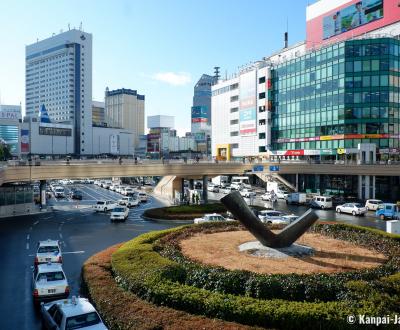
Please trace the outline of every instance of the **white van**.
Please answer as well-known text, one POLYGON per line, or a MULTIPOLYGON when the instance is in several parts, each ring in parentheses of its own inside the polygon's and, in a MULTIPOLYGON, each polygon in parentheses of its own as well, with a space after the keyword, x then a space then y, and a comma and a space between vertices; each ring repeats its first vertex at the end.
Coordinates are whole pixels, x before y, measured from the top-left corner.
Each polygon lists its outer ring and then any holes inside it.
POLYGON ((234 175, 231 180, 231 186, 235 187, 239 187, 244 188, 251 189, 251 186, 249 182, 249 178, 246 176, 239 176, 235 177, 234 175))
POLYGON ((322 209, 329 209, 333 208, 333 202, 332 197, 328 196, 314 196, 310 203, 311 208, 312 207, 314 207, 322 209))

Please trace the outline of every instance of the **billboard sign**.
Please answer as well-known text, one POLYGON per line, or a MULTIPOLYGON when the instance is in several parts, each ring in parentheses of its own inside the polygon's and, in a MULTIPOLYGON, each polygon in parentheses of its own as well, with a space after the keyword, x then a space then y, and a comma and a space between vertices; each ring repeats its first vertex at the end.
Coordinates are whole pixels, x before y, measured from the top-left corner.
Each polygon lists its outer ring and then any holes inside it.
POLYGON ((323 40, 331 37, 351 30, 379 19, 383 18, 383 0, 363 0, 339 10, 323 18, 323 40))
POLYGON ((192 114, 192 118, 207 118, 208 116, 208 111, 207 106, 195 106, 190 109, 192 109, 191 116, 192 114))
POLYGON ((240 75, 240 93, 239 98, 240 102, 239 115, 239 130, 241 136, 247 136, 256 135, 257 130, 256 103, 256 83, 257 79, 256 74, 256 70, 252 70, 252 71, 244 73, 240 75))
POLYGON ((28 153, 29 151, 29 130, 25 129, 21 129, 21 152, 28 153))
POLYGON ((113 154, 119 154, 120 146, 120 136, 116 134, 112 134, 111 136, 110 134, 110 153, 113 154))
POLYGON ((327 44, 356 37, 392 24, 399 21, 400 13, 399 0, 348 0, 345 4, 335 7, 331 7, 328 0, 316 2, 309 7, 307 14, 307 48, 319 48, 327 44), (326 3, 325 7, 323 3, 326 3))
POLYGON ((72 129, 68 128, 51 127, 43 126, 39 126, 39 135, 43 135, 60 136, 72 136, 72 129))

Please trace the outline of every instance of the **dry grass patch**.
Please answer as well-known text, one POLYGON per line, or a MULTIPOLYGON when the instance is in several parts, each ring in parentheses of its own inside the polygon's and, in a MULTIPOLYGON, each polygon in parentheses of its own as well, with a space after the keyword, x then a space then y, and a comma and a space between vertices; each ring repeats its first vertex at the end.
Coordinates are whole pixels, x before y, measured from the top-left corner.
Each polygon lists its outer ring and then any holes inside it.
POLYGON ((300 238, 296 243, 313 247, 316 251, 314 256, 302 257, 289 257, 286 259, 277 259, 257 257, 250 255, 245 252, 239 252, 238 247, 241 244, 256 239, 247 231, 233 231, 208 234, 197 234, 180 242, 182 253, 191 259, 201 263, 216 266, 221 266, 227 269, 234 270, 246 270, 258 273, 269 274, 282 274, 295 273, 300 274, 323 273, 334 273, 351 271, 368 268, 375 268, 385 263, 387 259, 384 255, 348 242, 327 237, 319 234, 311 233, 307 233, 300 238))

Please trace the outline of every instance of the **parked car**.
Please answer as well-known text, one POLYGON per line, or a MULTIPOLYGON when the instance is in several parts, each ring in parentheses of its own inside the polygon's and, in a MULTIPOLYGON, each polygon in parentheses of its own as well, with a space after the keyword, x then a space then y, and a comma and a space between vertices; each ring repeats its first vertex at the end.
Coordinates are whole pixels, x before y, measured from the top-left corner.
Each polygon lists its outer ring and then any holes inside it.
POLYGON ((259 219, 263 222, 265 223, 269 223, 271 224, 273 220, 281 220, 284 215, 285 217, 286 213, 276 210, 263 210, 258 213, 258 215, 259 219))
POLYGON ((229 221, 233 221, 233 219, 227 219, 221 215, 216 213, 211 213, 213 214, 206 214, 201 218, 196 218, 194 219, 194 223, 197 224, 209 222, 220 222, 229 221))
POLYGON ((365 204, 366 209, 369 211, 369 210, 374 211, 378 210, 379 206, 379 205, 383 204, 383 202, 382 200, 374 199, 368 199, 365 204))
POLYGON ((116 221, 125 221, 128 217, 129 213, 129 209, 127 207, 123 206, 116 206, 111 212, 110 218, 111 222, 116 221))
POLYGON ((399 208, 397 204, 389 203, 383 203, 385 204, 380 204, 378 209, 375 214, 378 217, 382 220, 389 219, 400 219, 400 212, 399 208))
POLYGON ((332 197, 328 196, 315 196, 310 202, 310 207, 315 208, 326 209, 330 209, 334 206, 333 205, 332 197))
POLYGON ((256 197, 256 193, 252 190, 251 189, 247 189, 245 188, 240 191, 241 196, 247 198, 252 198, 256 197))
POLYGON ((36 267, 33 268, 32 279, 32 291, 35 304, 42 301, 48 301, 66 298, 68 297, 70 291, 67 279, 63 270, 61 264, 55 264, 49 263, 47 264, 40 264, 36 267))
POLYGON ((55 263, 62 263, 62 255, 60 246, 58 240, 54 240, 48 239, 49 240, 39 241, 38 244, 37 249, 35 257, 34 264, 37 265, 50 262, 55 263))
POLYGON ((138 198, 131 197, 127 196, 128 197, 122 197, 122 198, 118 200, 118 204, 121 205, 127 206, 128 208, 136 206, 140 203, 139 202, 138 198))
POLYGON ((147 194, 143 192, 139 192, 137 195, 139 201, 142 202, 147 202, 148 199, 148 195, 147 194))
POLYGON ((112 201, 106 201, 102 200, 104 201, 97 201, 97 203, 91 207, 97 212, 105 212, 113 210, 114 208, 118 206, 118 205, 116 202, 112 201))
POLYGON ((73 296, 72 299, 52 301, 46 304, 42 304, 40 310, 42 322, 42 328, 48 330, 55 330, 84 329, 86 328, 94 330, 107 330, 101 318, 95 309, 86 298, 82 298, 73 296))
POLYGON ((83 195, 81 191, 77 190, 72 190, 70 195, 71 199, 81 200, 83 199, 83 195))
POLYGON ((362 204, 356 203, 345 203, 345 204, 337 206, 336 208, 336 212, 339 213, 346 213, 354 215, 354 216, 359 215, 364 216, 368 211, 362 204))

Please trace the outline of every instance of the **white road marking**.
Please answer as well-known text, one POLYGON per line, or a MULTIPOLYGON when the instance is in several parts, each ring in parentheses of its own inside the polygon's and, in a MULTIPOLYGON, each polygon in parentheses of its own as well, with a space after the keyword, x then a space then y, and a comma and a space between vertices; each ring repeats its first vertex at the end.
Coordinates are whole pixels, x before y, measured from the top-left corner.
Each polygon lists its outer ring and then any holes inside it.
POLYGON ((67 252, 62 252, 62 254, 82 254, 86 252, 84 251, 71 251, 67 252))
POLYGON ((26 239, 29 240, 30 238, 30 234, 28 234, 26 239))
POLYGON ((33 223, 34 226, 38 224, 39 222, 39 220, 33 223))
POLYGON ((29 243, 26 243, 26 249, 29 250, 29 243))
POLYGON ((59 233, 60 238, 62 239, 63 238, 62 233, 59 233))
POLYGON ((32 226, 28 229, 31 231, 32 231, 33 227, 32 226))

